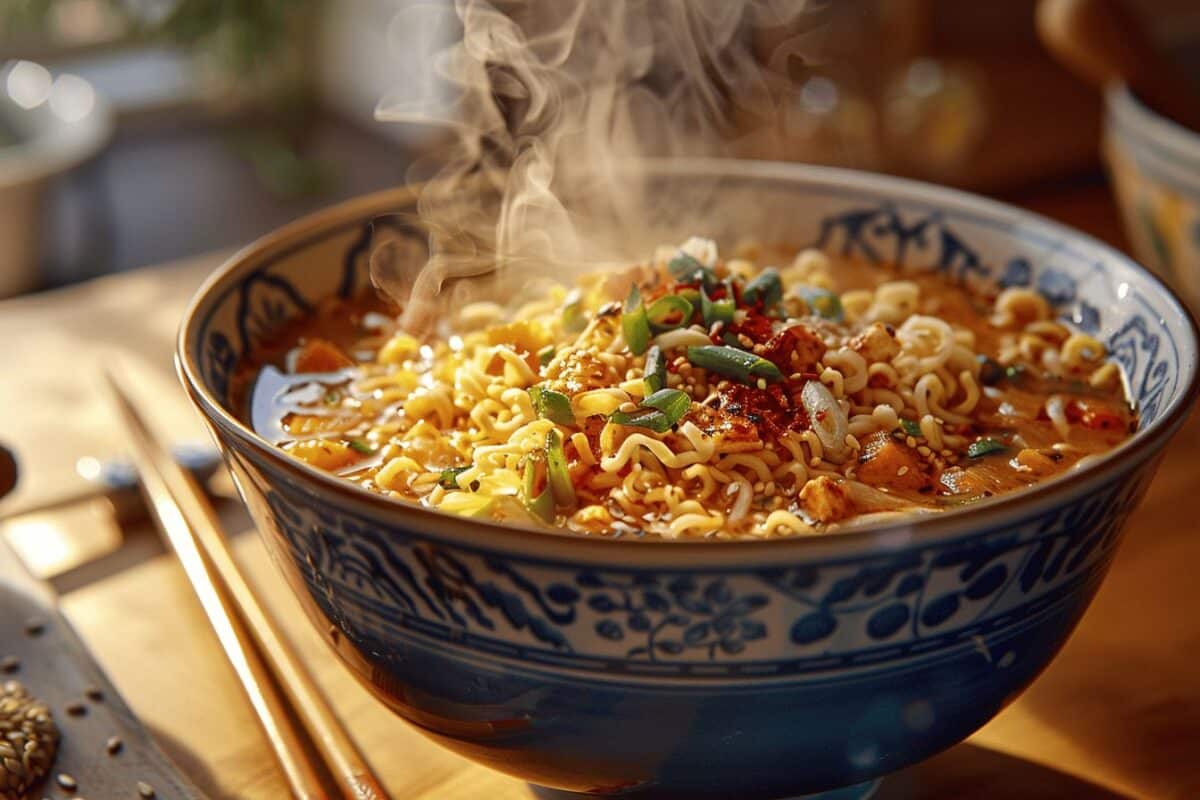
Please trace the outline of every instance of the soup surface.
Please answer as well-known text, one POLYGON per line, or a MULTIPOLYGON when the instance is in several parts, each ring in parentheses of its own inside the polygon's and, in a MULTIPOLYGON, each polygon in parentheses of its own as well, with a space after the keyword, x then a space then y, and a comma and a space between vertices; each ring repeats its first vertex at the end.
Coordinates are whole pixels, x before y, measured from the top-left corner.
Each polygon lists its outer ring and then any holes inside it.
POLYGON ((352 304, 330 300, 312 317, 284 330, 238 372, 246 409, 255 430, 293 456, 369 490, 464 515, 556 525, 589 535, 740 538, 819 534, 898 514, 938 513, 1044 481, 1113 448, 1137 428, 1120 372, 1098 340, 1062 324, 1044 298, 1025 288, 970 293, 933 274, 902 278, 892 269, 833 259, 816 250, 787 253, 750 246, 723 260, 712 241, 693 238, 632 269, 586 275, 575 287, 536 286, 510 307, 481 301, 458 308, 436 340, 421 342, 397 328, 395 312, 376 301, 352 304))

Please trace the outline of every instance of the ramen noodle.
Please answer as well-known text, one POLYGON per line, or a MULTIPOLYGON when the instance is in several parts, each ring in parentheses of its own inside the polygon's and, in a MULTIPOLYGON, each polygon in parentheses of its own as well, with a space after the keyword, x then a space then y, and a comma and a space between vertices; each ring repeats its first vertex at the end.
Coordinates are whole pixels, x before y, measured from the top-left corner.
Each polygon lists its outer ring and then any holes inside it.
POLYGON ((588 535, 682 538, 758 538, 818 534, 906 514, 943 512, 1038 483, 1087 463, 1127 438, 1137 425, 1118 369, 1099 340, 1062 322, 1045 298, 1026 288, 969 292, 934 274, 903 277, 884 267, 839 260, 806 249, 772 267, 759 246, 723 260, 713 242, 695 237, 631 269, 587 275, 575 286, 544 285, 505 307, 487 300, 459 307, 436 340, 420 341, 397 327, 396 314, 335 300, 287 331, 242 368, 254 428, 292 456, 375 493, 466 516, 553 525, 588 535))

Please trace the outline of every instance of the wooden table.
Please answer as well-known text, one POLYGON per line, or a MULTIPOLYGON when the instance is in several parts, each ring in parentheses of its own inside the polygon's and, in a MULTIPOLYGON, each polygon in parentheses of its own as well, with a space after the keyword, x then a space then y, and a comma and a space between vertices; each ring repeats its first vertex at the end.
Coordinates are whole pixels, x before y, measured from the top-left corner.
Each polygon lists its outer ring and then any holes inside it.
MULTIPOLYGON (((1173 444, 1145 503, 1136 514, 1111 573, 1081 626, 1052 665, 1020 699, 967 742, 886 782, 879 798, 1200 798, 1200 620, 1200 490, 1196 469, 1200 450, 1200 420, 1192 420, 1173 444)), ((155 413, 160 429, 184 440, 201 434, 175 383, 170 358, 175 325, 191 288, 221 259, 210 257, 154 271, 143 271, 36 298, 0 304, 0 341, 5 342, 0 388, 5 440, 17 449, 31 477, 13 498, 0 504, 0 516, 80 488, 72 467, 79 456, 106 456, 119 450, 103 407, 91 389, 86 369, 99 353, 121 357, 163 401, 155 413)), ((61 600, 64 609, 114 681, 182 768, 216 798, 276 799, 286 796, 284 783, 177 565, 159 553, 93 580, 73 581, 61 600)), ((239 536, 236 549, 248 572, 396 798, 431 800, 529 798, 524 784, 474 765, 437 747, 377 705, 331 657, 276 574, 256 536, 239 536)), ((1019 201, 1116 242, 1117 220, 1101 183, 1039 191, 1019 201)), ((225 511, 232 524, 247 524, 233 505, 225 511)), ((27 516, 0 525, 11 533, 27 516)))

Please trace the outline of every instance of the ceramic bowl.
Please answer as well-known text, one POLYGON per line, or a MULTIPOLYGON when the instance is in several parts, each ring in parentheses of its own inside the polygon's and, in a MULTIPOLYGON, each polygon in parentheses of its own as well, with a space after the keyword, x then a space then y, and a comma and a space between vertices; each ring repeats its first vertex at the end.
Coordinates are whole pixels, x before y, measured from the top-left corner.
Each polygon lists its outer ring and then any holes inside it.
POLYGON ((37 288, 41 282, 43 197, 50 182, 95 156, 103 148, 113 133, 112 113, 103 98, 84 80, 71 74, 53 75, 42 66, 26 61, 16 61, 0 67, 0 298, 37 288))
POLYGON ((1104 126, 1103 151, 1124 221, 1125 229, 1138 258, 1174 286, 1195 310, 1200 309, 1200 132, 1191 131, 1151 110, 1126 88, 1117 86, 1106 95, 1107 112, 1104 126))
POLYGON ((1009 702, 1048 664, 1084 612, 1114 556, 1123 524, 1147 488, 1163 446, 1182 421, 1197 391, 1196 328, 1165 285, 1125 256, 1077 232, 1016 209, 946 189, 868 174, 776 163, 681 161, 649 165, 658 196, 694 199, 697 218, 664 242, 702 231, 724 238, 746 233, 942 274, 954 281, 991 280, 1040 290, 1067 319, 1104 340, 1123 369, 1144 421, 1137 435, 1101 462, 1019 494, 950 513, 829 536, 728 543, 593 540, 455 517, 372 495, 287 457, 241 423, 228 398, 234 365, 257 340, 327 295, 352 296, 366 285, 374 217, 412 204, 404 191, 369 196, 295 223, 236 255, 207 282, 191 305, 179 339, 179 365, 187 391, 213 431, 262 536, 317 627, 349 667, 380 700, 426 734, 467 757, 529 781, 544 795, 776 798, 839 790, 829 797, 864 796, 877 778, 928 757, 973 733, 1009 702), (755 208, 755 230, 729 230, 723 208, 755 208))

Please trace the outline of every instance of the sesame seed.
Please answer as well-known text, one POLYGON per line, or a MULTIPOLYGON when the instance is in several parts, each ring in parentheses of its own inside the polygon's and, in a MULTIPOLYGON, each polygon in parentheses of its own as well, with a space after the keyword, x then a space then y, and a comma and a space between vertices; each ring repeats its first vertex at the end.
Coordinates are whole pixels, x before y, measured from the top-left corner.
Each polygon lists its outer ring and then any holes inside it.
POLYGON ((758 389, 765 390, 767 386, 767 384, 764 378, 759 378, 756 383, 758 389))
POLYGON ((140 780, 137 784, 137 789, 140 797, 148 799, 156 797, 155 789, 150 784, 140 780))
POLYGON ((59 773, 56 777, 56 781, 60 787, 67 791, 73 791, 77 789, 78 785, 75 779, 70 775, 66 773, 59 773))
POLYGON ((84 689, 85 696, 90 700, 94 702, 100 702, 104 700, 104 693, 100 687, 94 685, 90 685, 84 689))
POLYGON ((106 742, 105 749, 110 756, 115 755, 121 751, 123 747, 123 742, 119 737, 114 735, 109 738, 106 742))
POLYGON ((0 672, 7 674, 12 674, 16 672, 20 669, 20 660, 15 656, 9 655, 0 660, 0 672))
POLYGON ((24 627, 24 632, 27 637, 36 637, 41 635, 45 632, 46 624, 44 620, 40 618, 31 618, 26 623, 24 627))
POLYGON ((897 471, 896 476, 901 477, 905 475, 909 472, 909 466, 901 466, 897 471))
POLYGON ((68 714, 72 716, 82 716, 87 714, 87 707, 81 702, 77 701, 73 701, 66 706, 65 709, 68 714))

